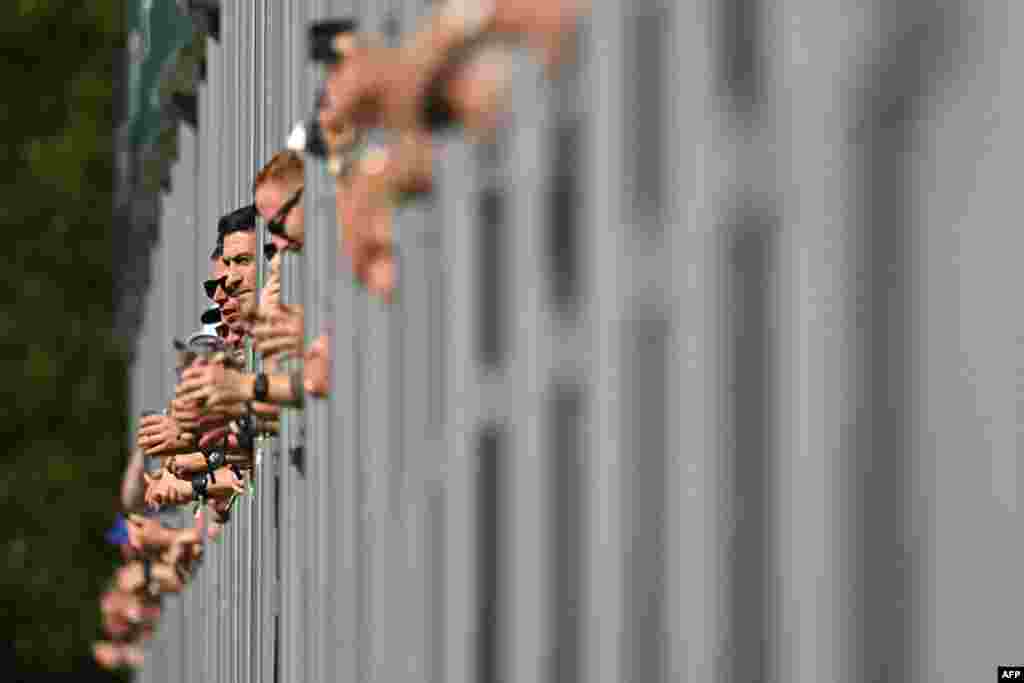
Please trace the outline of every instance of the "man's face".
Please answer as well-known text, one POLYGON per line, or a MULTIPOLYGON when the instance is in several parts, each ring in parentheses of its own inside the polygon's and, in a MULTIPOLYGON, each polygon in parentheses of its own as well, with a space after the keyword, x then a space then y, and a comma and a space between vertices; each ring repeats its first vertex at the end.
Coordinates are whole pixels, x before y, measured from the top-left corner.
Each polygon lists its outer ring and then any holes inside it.
MULTIPOLYGON (((281 220, 280 210, 302 185, 288 183, 278 179, 270 179, 260 185, 255 194, 255 203, 257 210, 263 219, 269 222, 273 220, 281 220)), ((270 235, 272 242, 281 250, 290 247, 301 247, 304 240, 304 212, 302 199, 292 207, 283 221, 285 228, 285 236, 270 235)))
POLYGON ((257 270, 256 251, 256 231, 240 231, 225 235, 223 250, 223 263, 226 269, 227 280, 226 284, 228 299, 222 311, 228 326, 236 327, 246 312, 255 309, 256 303, 257 270))

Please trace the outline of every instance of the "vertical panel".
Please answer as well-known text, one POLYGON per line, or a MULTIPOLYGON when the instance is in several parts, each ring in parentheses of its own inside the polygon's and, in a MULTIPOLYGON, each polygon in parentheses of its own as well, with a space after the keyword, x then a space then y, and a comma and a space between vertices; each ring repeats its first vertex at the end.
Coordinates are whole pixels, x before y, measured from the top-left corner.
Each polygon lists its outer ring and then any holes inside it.
MULTIPOLYGON (((498 334, 505 339, 498 355, 505 357, 501 389, 486 401, 488 408, 508 425, 510 443, 502 465, 499 498, 507 501, 499 512, 508 518, 502 529, 506 581, 499 587, 504 606, 500 613, 503 635, 501 677, 513 680, 545 680, 552 655, 549 611, 552 577, 546 557, 549 547, 551 501, 543 494, 549 473, 543 398, 552 381, 553 345, 548 290, 542 283, 546 275, 545 258, 549 225, 548 191, 552 178, 548 145, 553 113, 552 90, 544 79, 539 65, 524 50, 512 54, 514 79, 511 86, 512 109, 509 129, 502 135, 501 186, 507 205, 497 227, 503 233, 505 248, 498 251, 503 266, 496 271, 498 301, 505 322, 499 325, 498 334)), ((481 230, 490 225, 489 217, 481 215, 481 230)))
POLYGON ((863 58, 864 41, 873 34, 864 14, 839 3, 786 3, 770 8, 765 31, 786 36, 786 49, 772 55, 770 91, 777 94, 771 105, 778 108, 779 134, 789 156, 777 158, 778 170, 787 174, 783 189, 779 243, 779 338, 776 361, 781 379, 774 393, 778 409, 778 469, 774 477, 775 572, 779 577, 773 628, 778 635, 776 673, 779 681, 813 681, 825 676, 838 681, 864 680, 863 661, 857 654, 857 628, 851 583, 856 581, 856 552, 850 543, 860 504, 848 486, 862 445, 850 426, 856 422, 859 378, 865 370, 851 341, 858 335, 851 298, 856 276, 847 201, 845 123, 841 118, 825 115, 848 102, 848 76, 863 58), (782 26, 805 22, 815 30, 785 30, 782 26), (821 173, 839 163, 836 174, 821 173), (818 59, 804 58, 812 50, 818 59))
POLYGON ((588 272, 602 274, 589 280, 593 297, 588 312, 593 342, 592 390, 586 411, 593 416, 592 478, 587 482, 591 492, 585 513, 589 521, 586 562, 588 567, 584 613, 586 651, 583 680, 605 683, 621 682, 620 634, 625 630, 622 608, 622 546, 619 450, 620 428, 618 416, 620 337, 616 332, 622 304, 619 298, 624 274, 618 260, 623 251, 621 226, 615 217, 621 216, 620 176, 614 169, 622 168, 622 113, 617 104, 622 101, 621 41, 615 37, 622 20, 618 3, 595 3, 591 17, 589 63, 584 80, 591 115, 586 122, 582 148, 587 151, 589 163, 584 163, 584 224, 592 226, 593 240, 587 247, 588 272))
POLYGON ((477 468, 476 505, 478 517, 476 536, 477 609, 475 628, 476 669, 474 678, 480 683, 494 683, 504 680, 502 654, 502 613, 505 608, 504 587, 505 567, 503 511, 506 504, 502 479, 506 435, 499 425, 486 425, 475 437, 477 468))
POLYGON ((623 587, 625 603, 625 628, 622 634, 622 680, 665 681, 667 675, 666 664, 668 640, 665 611, 665 556, 666 500, 665 496, 667 416, 665 412, 667 394, 665 382, 668 361, 667 347, 670 342, 665 321, 652 315, 631 321, 623 330, 622 355, 619 366, 625 375, 622 402, 623 436, 620 455, 623 464, 622 495, 624 509, 623 587))
POLYGON ((466 683, 477 680, 477 650, 474 643, 477 631, 477 578, 474 570, 477 515, 475 490, 477 466, 472 445, 466 435, 473 433, 477 420, 479 391, 474 381, 473 365, 475 356, 473 258, 476 234, 468 202, 460 201, 471 189, 469 169, 471 151, 465 142, 453 140, 441 147, 438 212, 444 229, 441 234, 448 298, 437 311, 447 322, 444 401, 446 405, 445 444, 448 453, 445 484, 444 528, 446 568, 444 628, 445 632, 444 663, 447 680, 457 683, 466 683))
POLYGON ((933 82, 920 105, 921 124, 901 151, 912 163, 908 186, 913 200, 914 248, 910 255, 913 336, 909 339, 911 375, 917 394, 911 397, 909 520, 911 530, 917 605, 916 627, 921 637, 914 674, 918 681, 992 676, 992 662, 1011 662, 1024 630, 1015 616, 1021 612, 1022 595, 1011 587, 1020 575, 1024 554, 1014 539, 1021 523, 1021 427, 1024 422, 1021 323, 1014 301, 1021 286, 1016 257, 1020 252, 1021 231, 1006 228, 1005 217, 1016 215, 1018 200, 1013 149, 1019 147, 1021 131, 1012 124, 1024 107, 1019 91, 1006 85, 1005 68, 1019 62, 1021 47, 1012 37, 1023 16, 1018 3, 998 2, 980 9, 971 3, 950 3, 947 16, 931 25, 944 45, 933 82))

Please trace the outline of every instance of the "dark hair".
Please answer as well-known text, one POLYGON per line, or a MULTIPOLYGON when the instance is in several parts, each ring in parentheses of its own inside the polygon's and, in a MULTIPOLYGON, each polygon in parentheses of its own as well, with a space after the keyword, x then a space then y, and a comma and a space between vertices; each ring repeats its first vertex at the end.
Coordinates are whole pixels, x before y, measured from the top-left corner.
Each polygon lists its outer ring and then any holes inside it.
POLYGON ((218 241, 210 256, 210 260, 217 260, 221 258, 223 254, 223 242, 219 235, 218 237, 218 241))
POLYGON ((254 204, 250 204, 229 213, 221 217, 218 222, 218 243, 222 244, 224 236, 238 232, 247 231, 254 231, 258 214, 254 204))

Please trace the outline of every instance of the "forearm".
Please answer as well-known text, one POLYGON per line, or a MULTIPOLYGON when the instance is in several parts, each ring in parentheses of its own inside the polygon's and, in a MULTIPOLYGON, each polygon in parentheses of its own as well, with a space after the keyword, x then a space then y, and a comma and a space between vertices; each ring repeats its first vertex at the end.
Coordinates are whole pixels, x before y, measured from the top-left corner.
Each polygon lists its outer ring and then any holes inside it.
POLYGON ((248 401, 253 402, 253 411, 262 416, 278 416, 280 411, 277 405, 291 405, 301 400, 301 393, 296 397, 293 392, 294 384, 289 374, 275 373, 266 375, 267 381, 267 388, 266 395, 260 399, 256 399, 255 393, 257 374, 246 375, 243 380, 243 389, 248 401))

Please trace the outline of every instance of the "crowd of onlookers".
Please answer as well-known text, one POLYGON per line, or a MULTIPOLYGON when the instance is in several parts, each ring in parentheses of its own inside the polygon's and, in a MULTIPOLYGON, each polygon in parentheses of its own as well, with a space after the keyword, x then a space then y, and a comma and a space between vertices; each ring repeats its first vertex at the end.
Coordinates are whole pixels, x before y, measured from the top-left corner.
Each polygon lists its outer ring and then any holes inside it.
POLYGON ((122 511, 107 538, 120 549, 124 561, 101 600, 105 640, 94 645, 94 656, 104 667, 139 666, 160 614, 161 596, 182 592, 201 565, 206 542, 226 532, 234 502, 253 486, 253 443, 258 436, 277 434, 282 407, 301 408, 307 398, 321 398, 329 394, 329 339, 324 332, 305 345, 303 307, 281 301, 281 253, 302 251, 304 243, 303 189, 307 163, 323 163, 334 178, 339 257, 371 295, 389 300, 397 282, 392 223, 394 212, 401 204, 432 191, 433 133, 457 125, 476 140, 485 139, 501 125, 512 65, 510 49, 530 47, 553 76, 568 54, 585 0, 449 0, 398 48, 359 31, 355 21, 318 22, 310 31, 310 58, 324 65, 325 77, 318 107, 310 121, 293 129, 287 148, 274 155, 253 179, 253 203, 221 216, 209 262, 210 277, 202 285, 211 304, 201 318, 202 328, 178 344, 177 385, 165 408, 141 415, 134 450, 122 481, 122 511), (389 131, 388 144, 369 145, 365 134, 374 128, 389 131), (249 349, 260 356, 260 373, 247 370, 249 349), (269 242, 258 244, 257 220, 265 221, 269 242), (192 506, 186 516, 167 513, 179 506, 192 506), (266 259, 265 277, 259 278, 259 259, 266 259))

